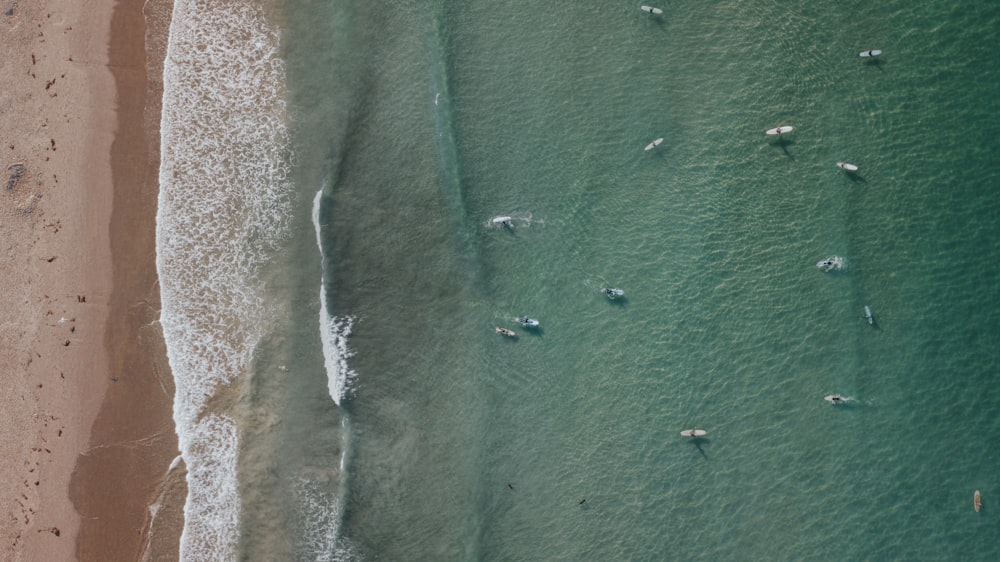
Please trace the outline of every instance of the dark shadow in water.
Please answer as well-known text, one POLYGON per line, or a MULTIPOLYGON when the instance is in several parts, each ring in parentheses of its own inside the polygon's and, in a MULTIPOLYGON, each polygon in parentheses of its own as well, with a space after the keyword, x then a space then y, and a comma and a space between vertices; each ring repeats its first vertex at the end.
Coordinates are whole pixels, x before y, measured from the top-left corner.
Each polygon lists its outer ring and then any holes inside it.
POLYGON ((667 22, 664 16, 666 14, 651 14, 647 12, 643 11, 640 15, 644 15, 646 17, 651 20, 652 23, 658 27, 660 31, 666 33, 667 31, 666 27, 667 22))
POLYGON ((794 156, 789 152, 788 147, 796 143, 792 140, 783 138, 779 135, 778 139, 774 142, 772 144, 781 148, 784 154, 790 159, 795 160, 794 156))
POLYGON ((847 178, 854 183, 867 183, 867 180, 862 176, 856 173, 846 173, 847 178))
POLYGON ((846 412, 851 412, 864 406, 856 397, 849 397, 846 402, 835 404, 827 404, 827 406, 841 412, 845 413, 842 415, 847 415, 846 412))
POLYGON ((702 455, 704 459, 708 460, 707 454, 705 452, 702 447, 703 444, 709 444, 710 440, 705 437, 691 437, 687 439, 697 448, 698 452, 702 455))
POLYGON ((628 303, 628 298, 625 296, 621 296, 613 299, 608 298, 609 303, 614 306, 621 308, 625 308, 628 303))
POLYGON ((881 67, 886 63, 879 57, 872 57, 864 62, 865 66, 874 67, 880 70, 885 70, 881 67))

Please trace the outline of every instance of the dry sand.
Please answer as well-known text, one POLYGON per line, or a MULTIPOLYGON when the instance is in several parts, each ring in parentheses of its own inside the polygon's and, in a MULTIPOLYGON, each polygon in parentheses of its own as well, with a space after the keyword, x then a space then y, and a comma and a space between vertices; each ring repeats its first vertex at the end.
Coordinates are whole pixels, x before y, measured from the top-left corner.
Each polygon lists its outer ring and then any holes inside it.
POLYGON ((173 389, 158 321, 159 301, 155 265, 155 230, 162 68, 171 0, 89 0, 85 2, 0 0, 0 24, 4 47, 0 65, 5 87, 0 92, 0 130, 4 187, 0 193, 0 367, 0 495, 3 560, 176 560, 185 490, 183 462, 169 468, 179 453, 171 416, 173 389))

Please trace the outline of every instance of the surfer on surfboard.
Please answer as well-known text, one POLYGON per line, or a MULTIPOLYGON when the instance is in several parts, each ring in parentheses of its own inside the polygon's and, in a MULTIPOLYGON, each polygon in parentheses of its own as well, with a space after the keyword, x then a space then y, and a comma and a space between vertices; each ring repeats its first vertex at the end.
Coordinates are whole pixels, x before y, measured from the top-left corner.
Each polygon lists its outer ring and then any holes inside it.
POLYGON ((766 135, 777 135, 779 136, 783 134, 792 132, 795 128, 792 126, 780 126, 773 128, 766 131, 766 135))

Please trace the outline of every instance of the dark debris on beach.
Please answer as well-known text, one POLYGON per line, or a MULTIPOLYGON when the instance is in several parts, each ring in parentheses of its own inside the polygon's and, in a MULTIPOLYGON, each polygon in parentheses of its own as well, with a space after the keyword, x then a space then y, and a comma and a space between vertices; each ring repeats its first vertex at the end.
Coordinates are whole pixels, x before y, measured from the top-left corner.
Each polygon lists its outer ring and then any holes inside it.
POLYGON ((24 175, 25 167, 23 163, 14 163, 7 167, 9 174, 6 186, 6 190, 12 190, 18 183, 23 176, 24 175))

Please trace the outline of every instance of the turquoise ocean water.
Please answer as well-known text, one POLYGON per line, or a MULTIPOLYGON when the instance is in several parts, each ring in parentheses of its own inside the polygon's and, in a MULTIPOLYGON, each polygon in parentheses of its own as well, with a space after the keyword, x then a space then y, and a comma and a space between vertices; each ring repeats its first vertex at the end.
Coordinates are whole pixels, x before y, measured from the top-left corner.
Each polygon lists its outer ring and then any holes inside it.
POLYGON ((981 2, 671 1, 654 17, 623 1, 586 3, 307 0, 252 7, 280 42, 288 141, 276 134, 288 172, 281 202, 281 236, 262 246, 256 229, 231 241, 262 248, 253 277, 264 305, 251 358, 206 410, 231 415, 239 434, 237 543, 226 555, 253 560, 1000 560, 1000 294, 1000 4, 981 2), (832 255, 845 258, 843 270, 824 272, 815 263, 832 255), (511 321, 522 314, 540 319, 541 329, 525 330, 511 321), (624 289, 626 297, 611 301, 599 293, 607 285, 624 289), (763 131, 783 123, 795 132, 777 139, 763 131), (696 425, 709 433, 696 441, 678 434, 696 425), (489 224, 495 215, 512 216, 511 230, 489 224), (836 392, 851 399, 834 407, 822 397, 836 392), (859 165, 855 176, 836 168, 838 160, 859 165), (494 334, 496 325, 517 330, 517 339, 494 334), (983 510, 973 511, 973 491, 982 490, 983 510), (874 60, 857 56, 870 48, 884 51, 874 60), (861 317, 867 304, 875 315, 874 327, 861 317))

